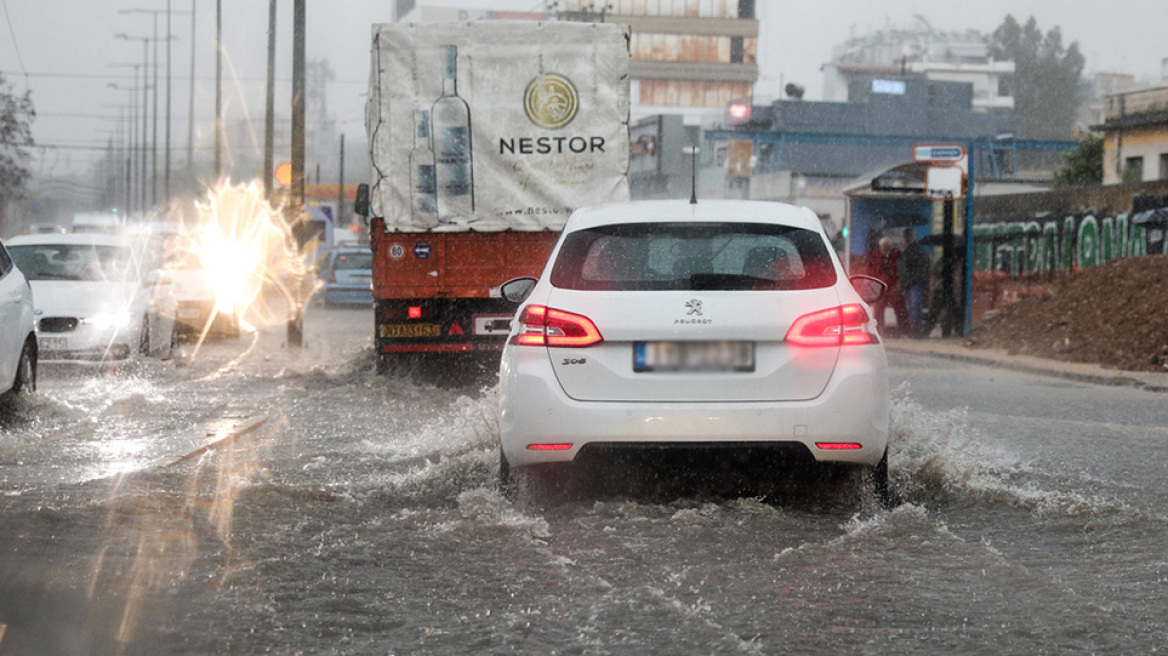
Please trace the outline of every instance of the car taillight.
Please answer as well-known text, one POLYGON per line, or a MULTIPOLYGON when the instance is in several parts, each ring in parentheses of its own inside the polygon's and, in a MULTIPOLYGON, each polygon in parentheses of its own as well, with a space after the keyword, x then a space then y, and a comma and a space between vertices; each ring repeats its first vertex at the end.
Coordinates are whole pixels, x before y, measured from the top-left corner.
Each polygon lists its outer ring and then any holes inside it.
POLYGON ((520 330, 517 340, 519 345, 536 346, 585 347, 601 342, 603 338, 594 323, 588 317, 538 305, 532 305, 525 308, 520 317, 520 330))
POLYGON ((860 304, 851 304, 803 315, 794 321, 784 339, 794 345, 808 347, 870 344, 876 341, 876 337, 868 329, 869 318, 865 309, 860 304))

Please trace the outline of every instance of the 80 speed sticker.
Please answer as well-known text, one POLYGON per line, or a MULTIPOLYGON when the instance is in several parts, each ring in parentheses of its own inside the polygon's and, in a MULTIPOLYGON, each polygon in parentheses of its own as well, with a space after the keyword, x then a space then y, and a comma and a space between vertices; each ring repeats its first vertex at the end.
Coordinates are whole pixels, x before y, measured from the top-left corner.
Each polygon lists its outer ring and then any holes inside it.
POLYGON ((398 243, 392 243, 389 248, 389 255, 392 259, 397 260, 402 259, 405 255, 405 248, 402 244, 398 243))

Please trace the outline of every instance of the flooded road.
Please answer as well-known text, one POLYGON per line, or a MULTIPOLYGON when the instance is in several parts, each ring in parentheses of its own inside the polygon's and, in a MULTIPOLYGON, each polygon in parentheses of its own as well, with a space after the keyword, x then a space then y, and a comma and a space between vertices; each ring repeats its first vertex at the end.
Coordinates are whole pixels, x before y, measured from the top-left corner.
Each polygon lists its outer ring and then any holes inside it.
POLYGON ((803 485, 782 499, 691 495, 648 499, 603 494, 548 503, 528 497, 512 504, 497 492, 498 452, 493 389, 479 383, 440 388, 405 370, 381 377, 373 372, 370 311, 309 308, 305 349, 285 349, 283 325, 205 346, 198 357, 148 362, 112 376, 43 371, 40 392, 0 423, 0 654, 312 653, 369 654, 937 653, 1158 653, 1168 641, 1164 622, 1168 502, 1159 480, 1168 416, 1162 395, 1021 375, 917 356, 892 356, 895 395, 890 477, 901 502, 893 509, 803 485))

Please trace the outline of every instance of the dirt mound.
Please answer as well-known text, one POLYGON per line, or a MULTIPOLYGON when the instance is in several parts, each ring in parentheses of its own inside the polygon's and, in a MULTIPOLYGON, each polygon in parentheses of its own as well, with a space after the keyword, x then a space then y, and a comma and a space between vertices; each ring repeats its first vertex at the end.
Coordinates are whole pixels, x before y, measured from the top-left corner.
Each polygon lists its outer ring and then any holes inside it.
POLYGON ((1013 353, 1077 362, 1093 363, 1130 371, 1168 372, 1168 255, 1153 255, 1116 260, 1057 280, 1040 295, 1020 300, 992 316, 986 316, 976 325, 969 341, 970 347, 1001 349, 1013 353))

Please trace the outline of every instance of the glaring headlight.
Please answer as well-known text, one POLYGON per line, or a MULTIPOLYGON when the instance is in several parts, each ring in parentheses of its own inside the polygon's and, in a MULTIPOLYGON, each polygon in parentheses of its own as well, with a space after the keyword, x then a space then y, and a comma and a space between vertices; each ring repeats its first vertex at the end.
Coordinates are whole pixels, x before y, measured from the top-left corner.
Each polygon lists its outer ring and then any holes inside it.
POLYGON ((100 328, 127 328, 131 323, 131 313, 127 311, 117 312, 104 313, 85 318, 81 322, 100 328))

